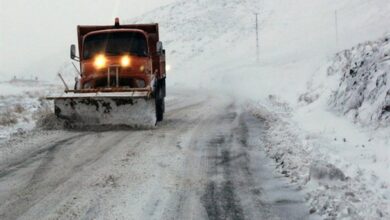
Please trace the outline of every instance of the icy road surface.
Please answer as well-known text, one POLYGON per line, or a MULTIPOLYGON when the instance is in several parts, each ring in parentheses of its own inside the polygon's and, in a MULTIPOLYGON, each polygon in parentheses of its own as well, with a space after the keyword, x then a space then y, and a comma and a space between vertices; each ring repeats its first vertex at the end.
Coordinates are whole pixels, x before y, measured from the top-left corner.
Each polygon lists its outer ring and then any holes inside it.
POLYGON ((14 157, 3 155, 0 159, 0 219, 307 219, 311 217, 301 192, 294 185, 290 185, 284 177, 274 171, 275 165, 272 160, 266 157, 262 145, 261 137, 265 127, 263 120, 253 116, 232 99, 189 93, 184 95, 178 94, 167 102, 166 120, 155 129, 147 130, 83 131, 42 131, 11 146, 2 146, 3 148, 18 149, 28 146, 28 150, 13 152, 14 157))

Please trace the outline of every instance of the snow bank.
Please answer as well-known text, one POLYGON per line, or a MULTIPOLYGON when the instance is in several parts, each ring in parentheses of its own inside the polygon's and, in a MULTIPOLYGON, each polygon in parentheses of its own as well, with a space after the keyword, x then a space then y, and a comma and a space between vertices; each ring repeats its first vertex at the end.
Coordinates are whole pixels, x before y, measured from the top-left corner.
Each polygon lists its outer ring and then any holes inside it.
POLYGON ((327 61, 325 59, 320 66, 312 72, 312 76, 306 79, 306 92, 301 93, 298 99, 298 104, 291 102, 294 107, 289 110, 284 107, 284 113, 280 109, 282 101, 277 99, 269 100, 271 104, 267 107, 273 116, 267 131, 268 151, 269 155, 279 161, 281 172, 286 173, 291 180, 299 183, 306 192, 308 202, 312 207, 312 211, 326 217, 338 219, 386 219, 390 217, 390 178, 388 171, 390 167, 389 140, 389 114, 387 110, 390 103, 389 73, 390 69, 390 52, 389 35, 378 40, 362 43, 352 48, 338 53, 327 61))
POLYGON ((3 93, 0 96, 0 142, 6 140, 12 135, 18 135, 23 134, 35 127, 36 121, 50 113, 52 108, 48 102, 44 100, 44 97, 49 94, 59 90, 57 86, 38 81, 22 80, 12 80, 14 81, 0 83, 0 91, 3 93))
MULTIPOLYGON (((390 204, 388 200, 390 186, 384 175, 379 175, 368 168, 378 168, 377 164, 371 160, 365 159, 364 154, 371 158, 369 152, 373 150, 371 145, 364 148, 348 143, 347 139, 333 139, 329 132, 317 132, 317 130, 309 131, 302 128, 303 121, 294 122, 295 114, 287 104, 271 95, 266 102, 262 102, 257 105, 249 105, 249 109, 257 116, 266 120, 266 130, 260 137, 264 141, 267 154, 277 162, 277 169, 293 183, 297 183, 305 194, 306 201, 310 206, 310 212, 318 214, 324 218, 329 219, 385 219, 390 218, 390 204)), ((381 163, 380 170, 386 172, 386 168, 381 163)))
POLYGON ((336 75, 341 77, 339 85, 333 92, 329 101, 329 105, 335 110, 364 125, 385 126, 390 125, 390 33, 389 35, 377 41, 368 42, 360 44, 352 49, 343 51, 337 54, 332 64, 328 70, 328 76, 336 75))

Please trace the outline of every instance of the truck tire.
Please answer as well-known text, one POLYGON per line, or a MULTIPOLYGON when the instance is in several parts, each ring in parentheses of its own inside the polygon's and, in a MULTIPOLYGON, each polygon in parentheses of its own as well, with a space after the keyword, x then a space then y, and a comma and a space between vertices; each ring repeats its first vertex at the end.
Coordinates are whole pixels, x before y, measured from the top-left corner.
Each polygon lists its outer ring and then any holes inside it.
POLYGON ((165 107, 165 99, 163 98, 159 99, 156 99, 156 116, 157 122, 159 122, 163 120, 163 118, 165 107))
POLYGON ((159 122, 163 120, 163 116, 165 111, 165 79, 160 79, 162 80, 158 80, 155 88, 156 88, 155 94, 156 112, 156 121, 159 122))

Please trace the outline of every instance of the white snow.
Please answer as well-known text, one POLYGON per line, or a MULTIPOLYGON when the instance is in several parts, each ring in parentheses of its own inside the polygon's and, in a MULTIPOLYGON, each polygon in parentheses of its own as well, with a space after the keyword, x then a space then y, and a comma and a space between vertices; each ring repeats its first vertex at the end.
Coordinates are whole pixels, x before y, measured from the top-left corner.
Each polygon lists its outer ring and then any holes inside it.
MULTIPOLYGON (((171 68, 168 74, 168 87, 191 87, 197 89, 207 88, 236 98, 248 104, 255 114, 267 121, 268 129, 264 135, 258 134, 267 141, 267 150, 270 156, 280 163, 281 172, 286 172, 291 181, 298 183, 306 194, 307 201, 315 212, 326 218, 367 219, 390 218, 390 174, 390 137, 386 109, 389 104, 388 93, 389 60, 387 60, 389 45, 384 34, 390 31, 390 5, 388 0, 282 0, 254 1, 254 0, 177 1, 136 18, 129 18, 128 22, 159 22, 161 30, 161 38, 167 51, 167 61, 171 68), (255 12, 259 12, 260 61, 256 63, 255 18, 255 12)), ((69 64, 62 68, 70 80, 73 76, 69 64)))
POLYGON ((268 102, 262 102, 257 106, 250 106, 256 115, 265 119, 268 127, 266 134, 261 137, 265 139, 267 153, 279 164, 280 172, 285 172, 292 183, 298 183, 306 194, 306 198, 312 210, 324 217, 340 219, 378 219, 382 216, 389 216, 389 177, 388 173, 389 163, 388 151, 383 144, 385 139, 371 140, 364 131, 360 131, 346 119, 341 118, 329 112, 316 109, 312 111, 300 109, 295 113, 287 104, 271 96, 268 102))
MULTIPOLYGON (((347 178, 343 183, 332 187, 332 190, 344 196, 326 195, 321 195, 317 192, 312 203, 321 206, 321 201, 332 201, 334 207, 340 206, 346 200, 353 200, 351 204, 346 205, 348 216, 356 218, 376 218, 383 217, 388 218, 390 207, 390 177, 389 173, 390 165, 389 133, 390 129, 387 117, 388 93, 389 89, 387 83, 388 73, 390 68, 386 60, 387 46, 388 48, 387 37, 382 37, 381 39, 360 44, 350 49, 339 53, 326 65, 317 72, 316 77, 308 81, 308 90, 300 97, 300 101, 293 117, 294 122, 294 130, 301 132, 307 136, 296 139, 302 139, 304 144, 313 145, 311 154, 310 158, 319 158, 334 165, 344 173, 347 178)), ((327 186, 325 183, 320 186, 327 186)))
POLYGON ((10 81, 0 82, 0 93, 1 91, 0 100, 0 142, 7 140, 12 134, 21 135, 31 130, 35 127, 36 121, 49 111, 50 107, 49 104, 42 98, 49 94, 59 90, 58 86, 39 81, 31 80, 12 80, 10 81))
POLYGON ((331 108, 345 115, 353 120, 358 122, 363 126, 371 126, 375 127, 382 126, 387 127, 390 123, 390 85, 388 84, 390 77, 390 34, 389 36, 374 42, 368 42, 360 44, 356 47, 339 53, 335 58, 334 62, 328 70, 329 77, 333 76, 338 78, 339 84, 334 90, 329 101, 331 108))

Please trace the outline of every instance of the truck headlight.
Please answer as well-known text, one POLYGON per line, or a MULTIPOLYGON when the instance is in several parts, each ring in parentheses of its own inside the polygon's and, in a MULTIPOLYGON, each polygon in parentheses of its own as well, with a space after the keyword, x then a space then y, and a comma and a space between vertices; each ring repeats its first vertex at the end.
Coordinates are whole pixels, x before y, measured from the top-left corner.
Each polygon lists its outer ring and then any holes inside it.
POLYGON ((130 66, 131 62, 130 57, 126 55, 122 57, 121 60, 121 65, 122 67, 126 67, 130 66))
POLYGON ((95 58, 94 65, 96 69, 100 69, 105 67, 106 65, 106 63, 107 61, 105 56, 101 54, 102 55, 97 55, 95 58))

